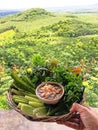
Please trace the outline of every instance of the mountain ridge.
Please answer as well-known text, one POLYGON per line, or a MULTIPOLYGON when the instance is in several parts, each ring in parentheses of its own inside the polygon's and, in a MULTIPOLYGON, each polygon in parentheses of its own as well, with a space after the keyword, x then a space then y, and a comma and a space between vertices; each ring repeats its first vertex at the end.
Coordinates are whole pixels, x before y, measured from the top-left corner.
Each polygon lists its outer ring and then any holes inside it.
MULTIPOLYGON (((83 13, 94 12, 98 12, 98 3, 91 5, 83 5, 85 6, 81 5, 83 6, 79 5, 75 6, 74 4, 74 6, 70 6, 56 7, 50 7, 40 8, 50 12, 59 13, 83 13)), ((19 9, 11 10, 13 9, 9 10, 11 9, 8 10, 4 9, 0 10, 0 17, 2 17, 15 14, 22 12, 23 12, 33 9, 38 9, 36 8, 32 8, 30 9, 19 9)))
POLYGON ((38 18, 42 17, 53 16, 54 14, 53 13, 46 10, 42 8, 33 8, 29 9, 20 11, 16 10, 7 10, 9 11, 1 10, 0 14, 1 13, 0 17, 1 16, 2 19, 4 16, 9 16, 9 15, 13 17, 13 18, 17 20, 17 19, 21 20, 25 20, 36 19, 36 17, 40 17, 38 18))

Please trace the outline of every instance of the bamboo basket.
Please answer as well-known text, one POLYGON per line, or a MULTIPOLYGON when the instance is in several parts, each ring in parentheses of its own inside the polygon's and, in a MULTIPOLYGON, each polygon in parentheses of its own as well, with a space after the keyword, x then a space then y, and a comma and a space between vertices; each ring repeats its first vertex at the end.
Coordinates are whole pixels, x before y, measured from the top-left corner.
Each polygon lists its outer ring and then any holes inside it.
POLYGON ((7 98, 8 103, 14 110, 18 112, 26 118, 32 121, 46 122, 56 122, 60 121, 64 122, 70 120, 70 118, 74 118, 72 117, 76 116, 76 113, 72 113, 70 112, 66 114, 58 116, 46 116, 42 117, 38 116, 37 118, 35 115, 35 117, 24 113, 20 110, 14 102, 13 103, 12 97, 11 86, 8 91, 7 98))

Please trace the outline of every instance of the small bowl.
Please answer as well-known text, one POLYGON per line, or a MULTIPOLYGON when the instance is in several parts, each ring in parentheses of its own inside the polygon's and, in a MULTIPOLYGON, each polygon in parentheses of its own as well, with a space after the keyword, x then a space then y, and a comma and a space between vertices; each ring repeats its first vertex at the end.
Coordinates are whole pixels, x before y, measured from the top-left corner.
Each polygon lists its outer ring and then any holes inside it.
POLYGON ((64 94, 64 87, 60 84, 56 82, 45 82, 41 83, 38 87, 37 85, 36 91, 36 94, 39 99, 44 103, 49 104, 54 104, 58 103, 63 96, 64 94))

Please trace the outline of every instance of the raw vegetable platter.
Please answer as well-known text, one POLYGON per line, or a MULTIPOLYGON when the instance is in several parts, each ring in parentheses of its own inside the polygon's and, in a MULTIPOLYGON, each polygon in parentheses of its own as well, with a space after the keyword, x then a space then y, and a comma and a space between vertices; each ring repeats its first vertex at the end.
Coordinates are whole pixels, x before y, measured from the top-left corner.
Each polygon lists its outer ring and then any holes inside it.
POLYGON ((68 67, 66 68, 62 65, 50 63, 51 64, 46 64, 43 66, 33 66, 32 68, 32 72, 29 73, 27 72, 23 74, 13 72, 12 70, 11 75, 13 82, 9 88, 7 97, 9 105, 15 110, 17 111, 28 119, 34 121, 52 122, 59 121, 63 121, 70 120, 68 119, 75 115, 69 112, 69 111, 73 103, 76 102, 80 103, 83 99, 84 90, 84 86, 82 84, 82 76, 80 73, 80 68, 75 68, 68 67), (42 83, 44 82, 55 82, 61 84, 64 88, 64 94, 60 101, 58 103, 54 104, 47 104, 40 101, 36 95, 35 90, 36 92, 36 87, 42 83))

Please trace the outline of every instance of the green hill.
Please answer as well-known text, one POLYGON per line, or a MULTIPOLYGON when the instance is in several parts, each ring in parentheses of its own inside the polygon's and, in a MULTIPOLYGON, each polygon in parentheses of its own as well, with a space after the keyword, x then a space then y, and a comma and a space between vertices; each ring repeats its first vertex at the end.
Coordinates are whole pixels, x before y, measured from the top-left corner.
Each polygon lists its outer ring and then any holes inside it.
POLYGON ((45 24, 49 22, 48 21, 47 18, 51 19, 50 20, 56 16, 52 13, 46 11, 46 10, 38 8, 34 8, 32 9, 31 9, 24 11, 20 13, 18 13, 14 15, 8 16, 0 19, 0 32, 4 32, 2 30, 6 31, 4 30, 8 29, 6 30, 10 29, 15 28, 21 31, 27 31, 37 27, 43 26, 42 25, 45 20, 45 24), (26 29, 23 28, 25 27, 26 29))
POLYGON ((15 19, 14 20, 18 21, 22 21, 27 20, 25 21, 32 20, 33 20, 43 17, 43 18, 48 16, 52 17, 50 16, 55 16, 53 14, 41 8, 32 8, 34 9, 30 9, 20 13, 16 14, 15 19))

